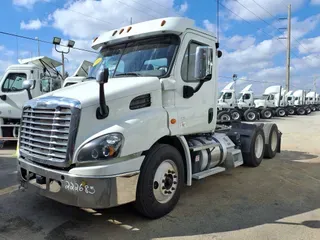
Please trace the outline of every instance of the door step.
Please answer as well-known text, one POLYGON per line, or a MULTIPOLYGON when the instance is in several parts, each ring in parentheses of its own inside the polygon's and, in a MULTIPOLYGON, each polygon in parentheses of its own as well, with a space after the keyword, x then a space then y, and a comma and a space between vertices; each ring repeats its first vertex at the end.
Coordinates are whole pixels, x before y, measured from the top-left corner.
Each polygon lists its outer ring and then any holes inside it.
POLYGON ((199 180, 204 178, 221 172, 226 171, 226 168, 222 167, 217 167, 210 169, 197 173, 193 174, 192 177, 194 179, 199 180))

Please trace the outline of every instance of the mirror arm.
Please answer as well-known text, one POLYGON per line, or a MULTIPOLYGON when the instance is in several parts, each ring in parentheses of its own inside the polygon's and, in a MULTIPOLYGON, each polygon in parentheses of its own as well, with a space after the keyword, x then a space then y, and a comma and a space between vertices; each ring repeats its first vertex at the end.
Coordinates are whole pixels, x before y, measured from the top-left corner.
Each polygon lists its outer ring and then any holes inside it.
POLYGON ((28 95, 28 99, 31 100, 32 99, 32 95, 30 89, 26 89, 28 95))
POLYGON ((109 109, 107 105, 106 105, 104 89, 104 83, 99 83, 99 105, 100 105, 97 112, 97 117, 98 119, 102 119, 107 117, 109 113, 109 109))

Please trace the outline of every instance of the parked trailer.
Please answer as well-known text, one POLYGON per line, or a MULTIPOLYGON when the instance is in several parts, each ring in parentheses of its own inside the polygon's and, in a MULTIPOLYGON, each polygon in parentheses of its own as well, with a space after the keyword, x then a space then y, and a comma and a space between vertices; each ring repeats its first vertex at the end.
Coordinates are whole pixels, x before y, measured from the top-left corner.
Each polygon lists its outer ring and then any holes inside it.
POLYGON ((96 50, 100 49, 100 55, 94 63, 89 75, 97 80, 88 81, 58 90, 27 102, 24 106, 20 133, 18 159, 18 173, 22 187, 34 189, 40 194, 65 204, 94 209, 107 208, 131 202, 141 214, 149 218, 159 218, 171 212, 179 200, 181 190, 184 185, 191 186, 192 182, 243 165, 258 167, 264 157, 272 158, 280 151, 281 135, 275 123, 255 124, 235 123, 230 126, 217 125, 217 69, 218 59, 222 54, 216 39, 211 33, 195 27, 194 20, 177 17, 171 17, 143 22, 107 32, 95 39, 92 46, 96 50), (46 116, 46 128, 40 126, 37 131, 30 131, 26 134, 29 124, 37 125, 41 123, 40 116, 46 116), (33 119, 30 112, 39 116, 33 119))
POLYGON ((63 80, 56 68, 62 65, 61 63, 45 56, 38 57, 19 60, 19 64, 12 65, 7 68, 0 82, 0 148, 2 148, 5 141, 17 141, 21 115, 22 107, 25 102, 33 96, 35 97, 55 90, 61 88, 63 80), (26 85, 31 86, 28 91, 23 91, 26 85))

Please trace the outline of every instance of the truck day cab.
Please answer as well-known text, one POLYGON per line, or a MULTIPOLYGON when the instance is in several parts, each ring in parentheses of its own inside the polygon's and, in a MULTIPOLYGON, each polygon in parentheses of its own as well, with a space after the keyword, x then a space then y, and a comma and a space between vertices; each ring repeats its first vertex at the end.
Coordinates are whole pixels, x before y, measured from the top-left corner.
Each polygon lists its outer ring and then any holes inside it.
POLYGON ((25 102, 29 100, 31 96, 36 97, 62 87, 63 80, 56 68, 62 65, 61 63, 45 56, 31 58, 18 60, 20 64, 16 64, 9 66, 0 81, 0 149, 5 141, 14 141, 18 140, 18 134, 22 109, 25 102), (28 92, 26 92, 23 83, 31 86, 28 92))
POLYGON ((183 185, 191 186, 192 182, 244 164, 256 168, 264 157, 273 158, 280 149, 281 135, 276 124, 251 124, 235 123, 230 126, 220 126, 216 125, 217 109, 217 60, 221 56, 216 39, 208 32, 195 27, 193 20, 182 18, 165 18, 140 23, 107 32, 94 40, 92 47, 101 53, 94 63, 87 80, 28 101, 23 107, 18 154, 18 172, 22 186, 36 191, 40 194, 65 204, 95 209, 111 207, 132 202, 140 213, 149 218, 158 218, 170 212, 178 202, 183 185))

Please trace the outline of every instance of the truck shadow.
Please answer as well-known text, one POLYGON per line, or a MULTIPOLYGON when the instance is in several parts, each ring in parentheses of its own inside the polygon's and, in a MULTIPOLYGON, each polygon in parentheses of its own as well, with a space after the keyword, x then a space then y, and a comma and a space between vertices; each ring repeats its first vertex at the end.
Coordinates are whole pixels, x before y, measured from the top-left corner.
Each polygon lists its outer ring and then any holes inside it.
MULTIPOLYGON (((149 239, 179 236, 183 237, 239 230, 270 223, 302 225, 312 228, 320 228, 319 221, 307 220, 298 224, 280 220, 284 218, 314 210, 320 207, 320 180, 319 176, 320 170, 320 162, 318 156, 302 152, 290 151, 284 151, 274 159, 263 162, 261 167, 255 168, 242 167, 210 177, 201 181, 195 181, 191 187, 184 188, 179 202, 175 209, 168 215, 158 220, 148 220, 138 215, 131 204, 103 210, 81 209, 64 205, 30 193, 18 193, 10 198, 9 204, 15 206, 14 211, 9 213, 13 218, 0 221, 0 231, 5 237, 18 232, 25 233, 28 228, 30 236, 43 236, 46 240, 57 239, 141 239, 149 239)), ((13 210, 9 206, 3 205, 0 201, 0 213, 13 210)))

